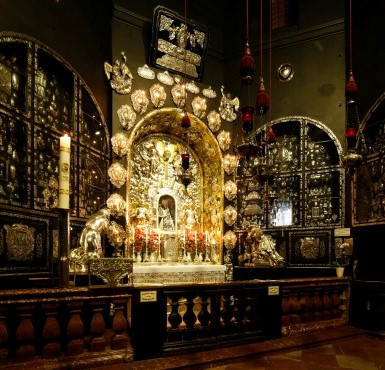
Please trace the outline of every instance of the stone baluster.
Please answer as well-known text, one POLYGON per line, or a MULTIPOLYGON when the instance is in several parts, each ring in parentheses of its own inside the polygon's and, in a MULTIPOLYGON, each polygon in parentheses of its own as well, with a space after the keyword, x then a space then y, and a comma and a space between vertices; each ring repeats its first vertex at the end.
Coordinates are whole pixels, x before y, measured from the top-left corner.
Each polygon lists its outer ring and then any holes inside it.
POLYGON ((104 318, 103 313, 106 302, 104 301, 92 301, 90 304, 92 308, 92 319, 90 325, 90 333, 91 337, 89 345, 90 352, 100 352, 105 350, 106 346, 106 342, 105 333, 106 327, 104 318))
POLYGON ((179 300, 177 295, 173 294, 171 297, 171 301, 170 305, 171 307, 171 311, 168 317, 168 320, 173 330, 179 329, 179 325, 180 325, 182 321, 182 317, 179 312, 179 300))
POLYGON ((336 288, 333 290, 332 299, 332 317, 335 318, 340 318, 341 314, 341 312, 339 308, 340 304, 340 298, 338 288, 336 288))
POLYGON ((236 320, 237 325, 238 329, 239 330, 243 331, 244 327, 244 323, 243 320, 245 316, 245 298, 243 294, 236 294, 234 298, 234 303, 232 307, 233 314, 236 320))
POLYGON ((15 361, 19 362, 28 361, 32 360, 35 356, 35 329, 32 320, 34 306, 20 306, 15 308, 20 319, 15 335, 16 346, 15 357, 15 361))
POLYGON ((313 293, 311 298, 313 310, 313 321, 320 321, 322 314, 321 315, 322 307, 322 302, 320 296, 320 292, 318 288, 316 288, 313 293))
POLYGON ((260 320, 263 319, 263 315, 261 313, 258 317, 258 310, 257 308, 259 299, 254 295, 248 294, 245 299, 245 307, 244 311, 245 317, 245 330, 250 330, 248 331, 256 330, 260 320))
POLYGON ((186 303, 185 301, 186 306, 186 310, 183 316, 183 320, 186 326, 186 328, 183 333, 184 340, 185 339, 194 339, 196 338, 196 334, 194 331, 194 325, 195 325, 197 321, 197 317, 194 312, 195 301, 194 303, 195 294, 193 294, 187 293, 186 295, 185 293, 186 303))
POLYGON ((84 327, 83 322, 81 316, 81 309, 84 303, 80 302, 72 302, 67 305, 69 312, 70 316, 66 332, 68 341, 66 347, 67 354, 72 355, 77 355, 83 353, 84 349, 84 327))
POLYGON ((115 300, 113 302, 114 310, 113 315, 112 326, 113 334, 111 338, 111 349, 115 350, 127 348, 130 342, 130 339, 127 333, 127 329, 128 325, 126 318, 124 314, 124 306, 127 302, 124 300, 115 300))
POLYGON ((323 292, 322 298, 323 308, 323 312, 322 316, 323 320, 328 320, 332 318, 331 308, 332 306, 331 296, 330 290, 325 288, 323 292))
POLYGON ((301 306, 298 298, 298 294, 291 292, 289 295, 290 315, 289 313, 290 319, 290 323, 293 324, 299 324, 301 320, 300 318, 300 314, 301 306))
POLYGON ((312 305, 309 297, 309 293, 306 289, 302 294, 299 301, 300 302, 301 310, 301 322, 305 322, 303 323, 310 322, 312 319, 312 305))
POLYGON ((61 336, 61 332, 60 325, 58 319, 58 314, 59 304, 55 303, 47 303, 40 306, 44 312, 46 317, 42 332, 43 347, 42 348, 42 358, 55 358, 59 356, 61 352, 61 341, 60 343, 61 336))
POLYGON ((233 313, 231 305, 232 305, 232 294, 229 292, 224 292, 222 295, 222 305, 220 313, 220 317, 222 318, 222 324, 226 332, 230 327, 231 325, 231 320, 233 317, 233 313))
POLYGON ((8 327, 6 321, 6 317, 8 309, 6 306, 0 306, 0 364, 4 364, 8 361, 9 351, 9 332, 8 327))
POLYGON ((289 326, 290 324, 290 309, 289 296, 287 291, 284 291, 282 297, 282 326, 289 326))
POLYGON ((168 340, 171 341, 177 341, 182 339, 181 332, 179 326, 182 322, 182 317, 180 313, 179 312, 179 305, 180 307, 179 297, 177 294, 173 294, 168 298, 171 300, 170 304, 171 308, 171 312, 168 316, 168 321, 171 326, 171 329, 167 331, 168 340))
POLYGON ((201 293, 201 298, 200 302, 201 306, 200 312, 198 314, 198 319, 200 323, 202 328, 207 327, 208 327, 209 323, 210 323, 211 315, 208 309, 209 304, 208 295, 207 293, 201 293))

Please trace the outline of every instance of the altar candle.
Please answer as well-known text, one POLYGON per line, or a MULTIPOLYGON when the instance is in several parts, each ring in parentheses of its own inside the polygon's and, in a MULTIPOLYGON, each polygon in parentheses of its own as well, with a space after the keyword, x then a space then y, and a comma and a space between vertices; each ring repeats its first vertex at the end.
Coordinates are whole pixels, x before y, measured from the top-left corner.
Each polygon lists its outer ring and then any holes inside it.
POLYGON ((208 242, 208 233, 209 232, 205 231, 205 243, 207 246, 208 242))
POLYGON ((197 231, 195 231, 195 247, 197 250, 197 231))
POLYGON ((145 244, 146 254, 147 252, 148 237, 148 228, 146 228, 145 231, 145 244))
POLYGON ((69 195, 70 173, 70 154, 71 138, 67 135, 63 135, 65 136, 60 137, 60 146, 59 169, 59 185, 58 208, 69 209, 69 195))

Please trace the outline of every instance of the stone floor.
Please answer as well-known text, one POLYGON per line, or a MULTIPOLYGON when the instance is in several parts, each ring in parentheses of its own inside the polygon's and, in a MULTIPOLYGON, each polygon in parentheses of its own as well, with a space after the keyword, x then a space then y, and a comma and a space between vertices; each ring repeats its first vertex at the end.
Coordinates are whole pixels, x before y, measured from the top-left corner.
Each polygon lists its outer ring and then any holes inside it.
POLYGON ((136 370, 189 369, 240 370, 246 369, 265 370, 321 370, 326 369, 385 370, 385 335, 369 333, 347 326, 348 327, 335 328, 282 338, 278 340, 267 341, 235 347, 223 348, 195 353, 139 361, 123 365, 112 365, 97 369, 119 370, 132 369, 136 370))

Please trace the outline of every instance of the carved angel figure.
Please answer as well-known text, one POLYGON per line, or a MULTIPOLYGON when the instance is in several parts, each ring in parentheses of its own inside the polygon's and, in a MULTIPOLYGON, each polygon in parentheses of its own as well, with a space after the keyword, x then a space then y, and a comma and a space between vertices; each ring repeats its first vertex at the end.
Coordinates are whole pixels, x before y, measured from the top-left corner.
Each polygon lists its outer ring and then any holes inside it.
POLYGON ((107 77, 110 81, 111 88, 115 90, 118 94, 126 94, 130 93, 132 84, 133 76, 130 71, 126 64, 126 57, 123 51, 122 54, 122 60, 116 60, 112 66, 107 62, 104 63, 104 70, 107 77))
POLYGON ((233 122, 236 118, 236 112, 238 111, 240 104, 239 100, 236 96, 233 100, 230 93, 225 94, 224 91, 224 86, 221 86, 221 91, 222 97, 220 102, 219 111, 221 118, 229 122, 233 122))

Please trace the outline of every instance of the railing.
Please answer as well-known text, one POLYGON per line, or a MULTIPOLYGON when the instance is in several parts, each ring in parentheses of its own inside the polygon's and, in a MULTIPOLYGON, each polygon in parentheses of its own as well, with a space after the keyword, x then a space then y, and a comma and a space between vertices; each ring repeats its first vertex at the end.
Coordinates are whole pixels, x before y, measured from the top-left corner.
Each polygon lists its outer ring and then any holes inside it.
POLYGON ((349 292, 349 281, 345 278, 315 278, 311 279, 291 279, 271 281, 256 280, 218 283, 138 284, 114 287, 101 286, 58 289, 41 289, 0 291, 0 366, 14 368, 30 363, 43 367, 48 363, 53 369, 63 365, 71 369, 71 363, 82 361, 88 368, 174 354, 247 343, 274 338, 299 332, 346 324, 348 320, 349 292))
POLYGON ((348 320, 349 296, 350 296, 349 281, 345 278, 316 278, 311 280, 301 279, 286 279, 282 285, 282 335, 298 334, 300 332, 342 325, 347 324, 348 320))
POLYGON ((127 312, 127 306, 130 296, 126 289, 104 289, 75 288, 71 289, 45 289, 0 291, 0 365, 17 366, 23 362, 33 361, 37 363, 41 361, 64 364, 78 355, 78 361, 86 357, 88 364, 97 363, 102 358, 107 363, 122 362, 122 358, 129 360, 132 356, 128 331, 127 312))
MULTIPOLYGON (((224 283, 163 285, 159 287, 153 286, 154 290, 145 292, 157 295, 157 302, 140 302, 140 291, 134 291, 133 323, 141 323, 142 327, 134 327, 134 333, 144 333, 160 323, 160 335, 158 339, 151 337, 154 342, 152 354, 149 347, 148 336, 139 337, 134 335, 133 342, 135 357, 139 359, 159 356, 165 353, 173 353, 212 348, 280 337, 281 333, 281 298, 278 285, 271 283, 251 281, 249 282, 230 282, 224 283)), ((152 335, 156 335, 153 330, 152 335)))

